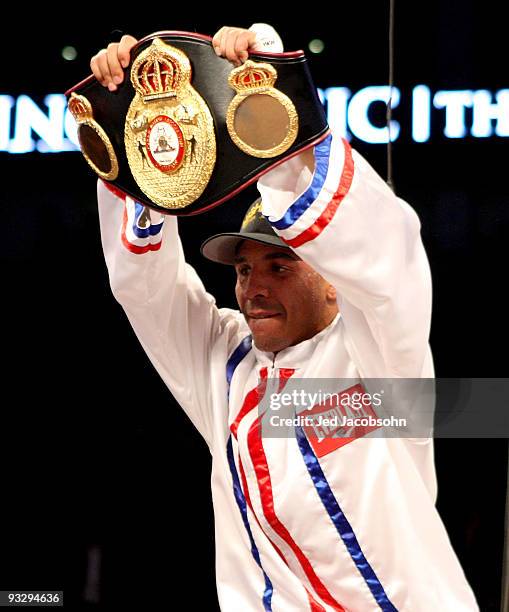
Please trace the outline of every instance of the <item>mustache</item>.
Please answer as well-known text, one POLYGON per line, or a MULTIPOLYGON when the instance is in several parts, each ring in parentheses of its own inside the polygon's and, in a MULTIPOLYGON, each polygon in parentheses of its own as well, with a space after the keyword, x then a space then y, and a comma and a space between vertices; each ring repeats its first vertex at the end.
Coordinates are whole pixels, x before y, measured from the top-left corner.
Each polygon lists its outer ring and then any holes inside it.
POLYGON ((250 313, 254 311, 266 311, 279 314, 284 314, 284 310, 281 305, 277 302, 273 302, 269 300, 262 298, 253 298, 255 299, 246 302, 242 311, 245 316, 249 316, 250 313))

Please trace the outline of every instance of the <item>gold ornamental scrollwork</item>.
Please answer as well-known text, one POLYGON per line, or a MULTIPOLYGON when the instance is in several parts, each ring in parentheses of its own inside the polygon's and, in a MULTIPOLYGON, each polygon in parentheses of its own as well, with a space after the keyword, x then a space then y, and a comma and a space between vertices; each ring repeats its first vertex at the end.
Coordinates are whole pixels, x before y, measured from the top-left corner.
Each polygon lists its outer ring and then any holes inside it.
POLYGON ((108 180, 113 180, 117 178, 119 170, 118 160, 110 140, 103 129, 94 118, 91 103, 85 96, 79 95, 72 93, 68 104, 69 110, 75 119, 77 124, 77 132, 81 150, 87 162, 94 171, 102 178, 108 180))
POLYGON ((254 157, 263 158, 271 158, 281 154, 291 147, 297 137, 299 126, 298 114, 290 98, 274 87, 278 75, 276 70, 272 65, 248 60, 241 66, 231 71, 228 81, 230 85, 237 93, 227 109, 227 128, 233 142, 244 152, 254 157))
POLYGON ((155 204, 168 209, 178 209, 186 207, 200 197, 210 180, 216 161, 216 142, 212 115, 206 103, 191 85, 191 65, 186 53, 156 38, 150 46, 138 56, 131 67, 130 78, 136 92, 127 113, 124 132, 126 154, 133 177, 144 194, 155 204))

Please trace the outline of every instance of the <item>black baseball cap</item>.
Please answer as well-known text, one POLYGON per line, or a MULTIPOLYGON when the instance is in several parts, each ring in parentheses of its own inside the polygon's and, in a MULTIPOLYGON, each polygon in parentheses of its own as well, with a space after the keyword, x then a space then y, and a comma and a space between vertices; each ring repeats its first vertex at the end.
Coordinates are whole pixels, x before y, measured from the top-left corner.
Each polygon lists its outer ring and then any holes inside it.
POLYGON ((279 247, 289 248, 278 236, 262 213, 262 200, 259 198, 251 204, 244 217, 239 232, 224 233, 218 234, 208 238, 201 246, 201 252, 203 256, 215 262, 232 265, 235 263, 235 259, 238 248, 241 242, 245 240, 249 240, 279 247))

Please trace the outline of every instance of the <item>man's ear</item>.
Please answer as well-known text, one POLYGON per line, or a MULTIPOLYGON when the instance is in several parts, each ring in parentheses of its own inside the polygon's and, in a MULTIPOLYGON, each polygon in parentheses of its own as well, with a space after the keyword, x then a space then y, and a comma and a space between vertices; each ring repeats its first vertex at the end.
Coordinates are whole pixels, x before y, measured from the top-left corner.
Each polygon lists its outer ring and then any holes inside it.
POLYGON ((336 289, 333 285, 329 284, 328 285, 326 291, 326 296, 329 301, 334 302, 336 301, 337 297, 337 293, 336 289))

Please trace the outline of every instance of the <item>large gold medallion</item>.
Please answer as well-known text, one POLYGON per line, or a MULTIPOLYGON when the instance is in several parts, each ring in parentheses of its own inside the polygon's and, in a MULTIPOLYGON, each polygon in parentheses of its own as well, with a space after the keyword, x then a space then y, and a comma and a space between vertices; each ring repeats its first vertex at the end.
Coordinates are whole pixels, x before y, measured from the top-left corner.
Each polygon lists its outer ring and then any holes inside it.
POLYGON ((245 153, 258 158, 271 158, 281 154, 291 147, 297 137, 299 124, 297 112, 290 98, 274 87, 277 77, 277 71, 272 65, 248 60, 241 66, 232 70, 229 76, 229 84, 237 93, 229 105, 227 112, 227 128, 233 142, 245 153))
POLYGON ((136 92, 128 111, 125 124, 125 143, 127 159, 133 176, 143 193, 157 205, 170 209, 180 209, 194 202, 204 191, 211 177, 216 159, 216 143, 212 116, 207 105, 191 84, 191 64, 184 52, 155 38, 150 46, 137 57, 131 68, 131 80, 136 92))

